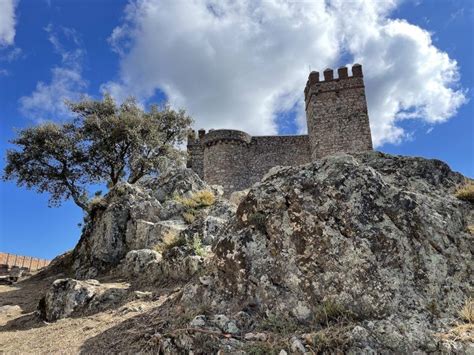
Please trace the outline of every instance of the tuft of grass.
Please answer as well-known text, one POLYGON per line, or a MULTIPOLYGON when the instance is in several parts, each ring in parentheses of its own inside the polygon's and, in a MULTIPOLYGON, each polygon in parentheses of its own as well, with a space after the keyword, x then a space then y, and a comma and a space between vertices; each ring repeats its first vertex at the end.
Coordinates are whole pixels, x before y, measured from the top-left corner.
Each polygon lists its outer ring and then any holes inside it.
POLYGON ((427 310, 434 315, 439 317, 440 313, 438 306, 435 300, 431 300, 427 305, 427 310))
POLYGON ((210 206, 214 204, 216 200, 214 194, 210 191, 206 190, 202 190, 194 193, 188 198, 177 196, 174 197, 175 200, 183 205, 188 208, 192 208, 193 209, 206 207, 210 206))
POLYGON ((294 333, 298 328, 298 324, 293 320, 282 315, 271 314, 266 318, 259 324, 259 329, 283 335, 290 335, 294 333))
POLYGON ((169 241, 166 243, 161 243, 155 246, 154 250, 160 253, 163 253, 175 247, 183 246, 187 243, 186 242, 185 238, 179 235, 173 239, 169 241))
POLYGON ((196 216, 193 209, 190 211, 184 212, 182 215, 183 218, 186 223, 191 224, 195 221, 196 217, 196 216))
POLYGON ((463 342, 470 343, 474 342, 474 298, 468 298, 465 303, 463 307, 459 311, 459 317, 465 322, 455 324, 450 330, 445 333, 440 333, 436 334, 441 340, 450 342, 451 341, 459 341, 463 342))
POLYGON ((341 320, 350 320, 354 318, 354 314, 348 310, 342 305, 338 303, 332 299, 328 299, 318 306, 315 313, 315 320, 321 324, 327 324, 332 321, 337 322, 341 320))
POLYGON ((332 353, 336 354, 341 353, 345 353, 350 342, 350 331, 353 326, 336 326, 332 327, 329 327, 314 333, 310 334, 307 340, 311 348, 316 353, 332 353))
POLYGON ((214 195, 211 191, 205 190, 194 192, 189 198, 187 198, 178 196, 178 195, 173 196, 173 199, 181 204, 185 207, 185 212, 183 212, 182 216, 186 223, 190 224, 194 222, 196 218, 199 214, 199 210, 206 207, 210 206, 214 204, 216 200, 214 195))
POLYGON ((474 182, 472 181, 467 181, 455 191, 455 195, 457 198, 465 201, 474 202, 474 182))
POLYGON ((467 299, 464 305, 459 312, 460 317, 466 322, 472 324, 474 324, 474 298, 470 298, 468 299, 467 299))

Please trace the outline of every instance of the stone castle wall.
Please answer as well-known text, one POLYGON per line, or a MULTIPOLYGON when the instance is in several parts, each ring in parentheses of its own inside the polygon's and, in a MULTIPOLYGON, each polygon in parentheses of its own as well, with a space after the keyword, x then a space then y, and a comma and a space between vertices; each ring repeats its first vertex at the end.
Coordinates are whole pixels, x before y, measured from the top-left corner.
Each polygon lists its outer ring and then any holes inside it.
MULTIPOLYGON (((188 144, 188 151, 194 153, 194 160, 202 155, 203 178, 207 183, 212 184, 222 185, 226 194, 235 191, 245 189, 261 179, 264 174, 272 167, 280 165, 298 165, 310 162, 311 158, 308 136, 265 136, 253 137, 244 132, 233 130, 214 130, 200 138, 190 138, 191 148, 188 144)), ((193 168, 202 165, 193 161, 187 166, 193 168)))
POLYGON ((315 159, 341 152, 354 152, 372 150, 372 145, 363 78, 361 65, 353 65, 350 77, 347 68, 338 68, 338 78, 334 78, 333 71, 329 69, 324 71, 324 81, 319 81, 319 73, 311 72, 304 92, 308 127, 308 135, 294 136, 259 136, 253 137, 244 132, 236 130, 212 130, 207 133, 203 130, 198 130, 198 137, 193 130, 188 137, 188 167, 192 169, 209 184, 223 185, 226 196, 232 192, 245 189, 258 182, 269 169, 275 166, 294 166, 308 163, 315 159))

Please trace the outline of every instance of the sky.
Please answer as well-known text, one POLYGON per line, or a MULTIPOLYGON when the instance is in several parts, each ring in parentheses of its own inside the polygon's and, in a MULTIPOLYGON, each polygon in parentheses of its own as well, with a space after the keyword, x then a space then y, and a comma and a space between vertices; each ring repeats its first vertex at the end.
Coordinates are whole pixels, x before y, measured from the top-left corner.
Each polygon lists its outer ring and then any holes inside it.
MULTIPOLYGON (((185 108, 195 121, 195 128, 228 128, 244 130, 255 135, 306 134, 303 91, 309 72, 361 63, 363 67, 372 134, 376 149, 387 153, 441 159, 466 176, 474 177, 474 106, 472 98, 474 83, 474 0, 317 0, 305 2, 270 1, 156 0, 0 0, 0 169, 4 168, 6 150, 15 148, 8 142, 15 137, 15 130, 49 121, 64 122, 72 117, 63 104, 65 99, 77 100, 84 95, 99 99, 106 91, 118 101, 133 95, 144 107, 166 101, 175 108, 185 108)), ((48 208, 48 195, 18 187, 12 181, 0 183, 0 251, 45 258, 52 258, 74 247, 80 236, 81 210, 68 200, 58 208, 48 208)))

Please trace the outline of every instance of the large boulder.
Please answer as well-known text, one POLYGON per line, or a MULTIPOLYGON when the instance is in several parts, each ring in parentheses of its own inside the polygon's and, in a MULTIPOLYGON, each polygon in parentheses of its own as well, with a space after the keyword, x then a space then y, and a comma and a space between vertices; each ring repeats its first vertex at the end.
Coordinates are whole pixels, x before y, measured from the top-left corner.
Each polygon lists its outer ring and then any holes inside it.
POLYGON ((101 284, 96 280, 84 280, 82 281, 69 278, 64 279, 58 279, 54 281, 44 296, 40 301, 38 308, 41 317, 47 321, 55 321, 59 319, 77 315, 82 315, 86 313, 94 313, 100 311, 117 304, 123 301, 127 295, 127 289, 123 288, 109 287, 101 284))
POLYGON ((257 314, 289 320, 303 327, 320 329, 342 321, 354 325, 341 329, 342 349, 356 351, 388 351, 408 353, 416 350, 436 351, 438 342, 434 334, 458 320, 458 312, 472 291, 473 236, 468 232, 468 225, 472 225, 473 205, 459 200, 454 195, 455 189, 466 179, 439 161, 371 153, 332 156, 301 167, 280 167, 271 170, 260 183, 256 184, 240 204, 237 214, 213 248, 215 258, 208 269, 207 284, 190 284, 183 293, 183 301, 189 308, 201 304, 212 304, 216 312, 251 310, 257 314))

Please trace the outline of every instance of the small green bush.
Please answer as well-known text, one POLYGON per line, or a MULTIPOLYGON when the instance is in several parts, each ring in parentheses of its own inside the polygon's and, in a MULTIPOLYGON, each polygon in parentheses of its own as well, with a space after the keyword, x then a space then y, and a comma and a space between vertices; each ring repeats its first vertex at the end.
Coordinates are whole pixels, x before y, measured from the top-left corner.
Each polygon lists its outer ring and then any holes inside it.
POLYGON ((455 195, 457 198, 465 201, 474 202, 474 182, 472 181, 466 181, 466 183, 461 186, 456 190, 455 195))
POLYGON ((195 254, 202 257, 206 255, 206 252, 202 245, 202 242, 199 236, 194 236, 192 242, 191 246, 194 251, 195 254))

